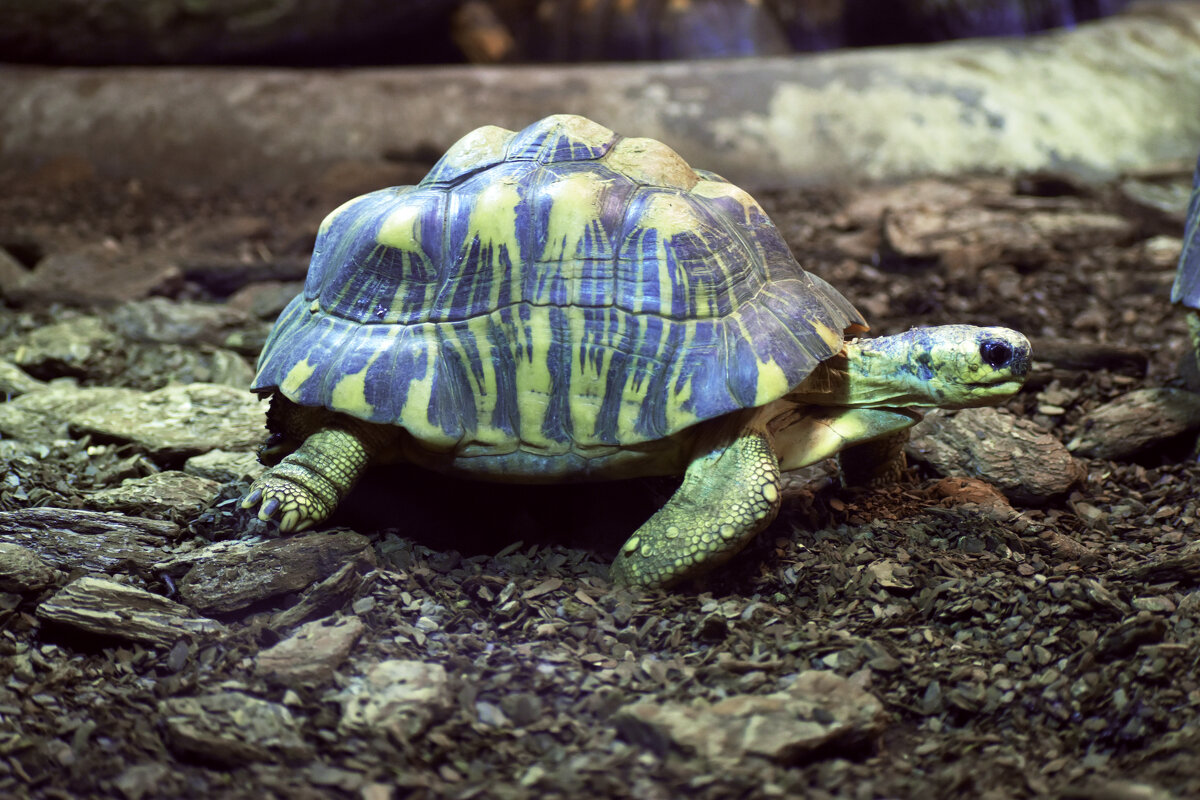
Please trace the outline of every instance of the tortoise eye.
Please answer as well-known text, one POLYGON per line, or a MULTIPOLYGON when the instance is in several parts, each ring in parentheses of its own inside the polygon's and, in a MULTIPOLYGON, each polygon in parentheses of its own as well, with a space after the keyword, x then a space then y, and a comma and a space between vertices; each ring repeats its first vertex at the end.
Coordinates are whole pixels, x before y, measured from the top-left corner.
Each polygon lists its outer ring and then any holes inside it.
POLYGON ((1006 342, 999 340, 985 340, 980 347, 980 353, 985 363, 994 368, 999 368, 1009 364, 1013 356, 1013 351, 1011 346, 1006 342))

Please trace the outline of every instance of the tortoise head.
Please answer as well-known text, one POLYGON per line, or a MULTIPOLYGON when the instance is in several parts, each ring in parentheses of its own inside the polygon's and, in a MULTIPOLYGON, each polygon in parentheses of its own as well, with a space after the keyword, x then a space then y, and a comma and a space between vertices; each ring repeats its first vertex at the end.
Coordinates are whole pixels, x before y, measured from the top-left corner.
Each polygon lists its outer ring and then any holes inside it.
POLYGON ((1006 328, 949 325, 914 329, 897 335, 847 343, 849 404, 869 406, 898 406, 955 408, 998 404, 1022 387, 1030 367, 1031 346, 1023 334, 1006 328))

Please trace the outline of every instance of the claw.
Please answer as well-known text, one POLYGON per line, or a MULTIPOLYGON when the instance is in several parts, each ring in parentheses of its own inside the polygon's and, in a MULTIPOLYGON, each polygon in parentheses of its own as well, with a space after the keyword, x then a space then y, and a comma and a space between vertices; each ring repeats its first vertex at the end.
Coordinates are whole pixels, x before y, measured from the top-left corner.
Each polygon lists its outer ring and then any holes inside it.
POLYGON ((261 488, 255 488, 243 498, 240 504, 240 508, 245 509, 251 508, 258 504, 262 499, 262 492, 261 488))
POLYGON ((269 520, 278 510, 280 506, 280 502, 277 498, 273 497, 264 502, 258 514, 258 518, 265 521, 269 520))

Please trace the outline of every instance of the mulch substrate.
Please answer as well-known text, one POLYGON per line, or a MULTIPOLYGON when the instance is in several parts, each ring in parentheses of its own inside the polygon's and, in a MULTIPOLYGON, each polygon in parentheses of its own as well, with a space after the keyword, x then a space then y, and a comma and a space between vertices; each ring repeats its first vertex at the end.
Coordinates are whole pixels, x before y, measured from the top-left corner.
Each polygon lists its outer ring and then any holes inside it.
MULTIPOLYGON (((788 797, 1173 798, 1200 797, 1200 469, 1187 442, 1169 443, 1123 461, 1085 460, 1086 479, 1044 506, 1010 505, 976 482, 949 483, 917 464, 902 483, 874 490, 846 489, 818 476, 793 493, 778 521, 734 561, 700 585, 644 594, 611 588, 605 569, 623 538, 671 489, 670 482, 508 490, 401 473, 372 487, 336 522, 371 536, 374 559, 324 613, 358 618, 363 628, 347 657, 319 678, 281 683, 255 668, 260 653, 288 635, 270 622, 298 596, 218 617, 227 634, 162 646, 136 644, 47 622, 36 610, 54 591, 0 594, 0 795, 17 797, 558 798, 788 797), (700 703, 779 691, 812 668, 855 677, 882 701, 886 719, 879 735, 783 760, 755 756, 715 759, 666 741, 634 742, 613 716, 631 702, 700 703), (343 694, 375 664, 389 659, 437 663, 446 671, 445 702, 415 734, 343 725, 343 694), (235 691, 287 708, 294 741, 228 753, 196 747, 167 718, 168 700, 235 691)), ((803 264, 841 288, 884 335, 919 325, 959 322, 1010 325, 1039 342, 1113 345, 1144 354, 1145 374, 1040 363, 1028 387, 1007 406, 1070 443, 1085 412, 1136 388, 1174 385, 1185 344, 1184 323, 1167 301, 1182 222, 1174 207, 1145 200, 1145 187, 1184 185, 1183 172, 1089 187, 1059 176, 921 181, 896 186, 759 193, 803 264)), ((338 184, 270 199, 188 196, 141 184, 112 184, 68 163, 0 199, 0 243, 27 269, 61 242, 97 243, 138 253, 171 252, 176 271, 148 290, 171 298, 223 301, 252 281, 300 279, 316 220, 359 187, 338 184)), ((0 483, 2 508, 76 503, 88 443, 65 439, 21 475, 21 500, 0 483)), ((66 313, 29 288, 0 312, 0 332, 14 336, 66 313)), ((250 523, 227 502, 189 522, 192 543, 237 538, 250 523)), ((173 595, 171 580, 116 572, 116 578, 157 594, 173 595)), ((226 725, 252 726, 234 711, 226 725)))

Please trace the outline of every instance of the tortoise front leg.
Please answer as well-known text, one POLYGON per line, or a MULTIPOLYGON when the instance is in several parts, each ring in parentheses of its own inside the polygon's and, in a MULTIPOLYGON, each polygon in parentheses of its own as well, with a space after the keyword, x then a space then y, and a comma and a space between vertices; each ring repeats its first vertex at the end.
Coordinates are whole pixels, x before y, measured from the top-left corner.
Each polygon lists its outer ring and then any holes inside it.
POLYGON ((730 443, 707 452, 692 461, 679 488, 667 503, 634 533, 622 547, 610 570, 613 582, 647 587, 668 586, 711 570, 726 561, 743 548, 774 519, 780 507, 780 470, 770 437, 764 431, 745 429, 730 443))
POLYGON ((279 515, 279 527, 282 532, 300 531, 324 521, 347 495, 385 443, 386 436, 380 432, 380 426, 338 415, 308 436, 296 450, 269 469, 253 483, 240 507, 248 509, 259 506, 258 517, 264 521, 279 515))

